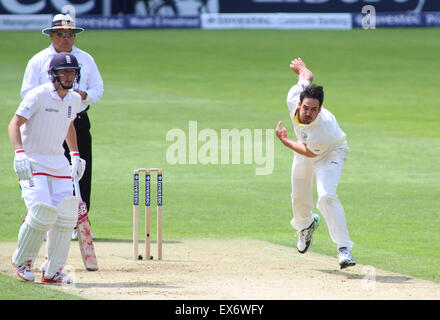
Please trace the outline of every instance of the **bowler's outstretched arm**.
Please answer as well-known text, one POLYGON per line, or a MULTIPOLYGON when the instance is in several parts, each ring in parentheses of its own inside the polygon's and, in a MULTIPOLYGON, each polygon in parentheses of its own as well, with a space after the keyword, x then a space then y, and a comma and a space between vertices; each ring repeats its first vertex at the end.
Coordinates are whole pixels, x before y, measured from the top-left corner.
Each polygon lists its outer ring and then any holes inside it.
POLYGON ((297 58, 291 61, 290 67, 293 71, 299 75, 299 81, 304 80, 308 80, 311 84, 313 81, 313 74, 306 66, 300 57, 297 58))

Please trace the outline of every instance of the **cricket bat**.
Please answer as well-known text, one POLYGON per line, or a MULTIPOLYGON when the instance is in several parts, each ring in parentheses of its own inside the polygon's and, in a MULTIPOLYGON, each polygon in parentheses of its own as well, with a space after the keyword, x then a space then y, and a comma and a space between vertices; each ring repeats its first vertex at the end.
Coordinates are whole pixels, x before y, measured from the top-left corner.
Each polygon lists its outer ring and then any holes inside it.
POLYGON ((83 262, 86 269, 90 271, 94 271, 98 270, 97 260, 93 243, 88 215, 88 209, 86 203, 82 201, 81 196, 79 185, 79 181, 74 181, 75 194, 80 200, 78 210, 78 220, 77 224, 78 240, 83 262))

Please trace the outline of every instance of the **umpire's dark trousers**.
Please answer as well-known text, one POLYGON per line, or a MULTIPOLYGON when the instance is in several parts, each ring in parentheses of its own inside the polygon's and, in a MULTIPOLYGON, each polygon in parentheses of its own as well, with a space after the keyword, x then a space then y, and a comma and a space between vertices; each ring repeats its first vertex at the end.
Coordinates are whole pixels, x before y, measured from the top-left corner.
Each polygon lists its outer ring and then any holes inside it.
MULTIPOLYGON (((77 137, 77 141, 80 157, 86 161, 86 168, 84 173, 80 181, 80 186, 81 196, 82 200, 86 203, 90 213, 90 198, 91 190, 92 168, 92 138, 90 132, 90 122, 87 113, 88 107, 86 110, 79 113, 74 121, 74 126, 76 130, 77 137)), ((70 163, 70 156, 68 147, 65 141, 63 145, 65 151, 65 155, 70 163)))

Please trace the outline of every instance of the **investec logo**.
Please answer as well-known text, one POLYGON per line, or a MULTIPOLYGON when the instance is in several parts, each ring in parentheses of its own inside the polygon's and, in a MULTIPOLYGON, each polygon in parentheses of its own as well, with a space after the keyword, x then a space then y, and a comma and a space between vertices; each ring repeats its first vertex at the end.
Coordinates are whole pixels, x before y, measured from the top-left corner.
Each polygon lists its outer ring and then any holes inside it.
POLYGON ((273 173, 274 163, 274 129, 265 129, 265 138, 264 140, 263 129, 254 129, 253 130, 247 128, 239 130, 235 128, 231 129, 220 129, 220 133, 213 129, 208 128, 198 131, 198 125, 197 121, 189 121, 188 130, 187 132, 181 129, 173 129, 169 131, 166 136, 166 141, 173 142, 168 148, 166 154, 166 159, 169 164, 197 164, 210 165, 242 164, 250 165, 255 164, 261 166, 255 169, 256 175, 267 175, 273 173), (199 142, 203 143, 199 146, 199 142))
POLYGON ((50 108, 45 108, 45 111, 48 112, 59 112, 59 110, 54 108, 52 108, 48 107, 50 108))
MULTIPOLYGON (((252 0, 252 2, 257 3, 280 3, 303 4, 310 4, 318 6, 321 4, 340 2, 342 4, 346 4, 351 5, 349 4, 363 3, 367 4, 368 3, 372 3, 391 2, 391 0, 337 0, 339 1, 333 0, 278 0, 252 0)), ((416 2, 418 6, 423 6, 426 0, 393 0, 394 3, 399 4, 404 4, 409 2, 412 3, 416 2)))
POLYGON ((225 15, 219 16, 217 17, 217 21, 213 20, 209 20, 209 22, 216 22, 219 24, 223 24, 230 25, 228 24, 250 25, 269 25, 271 24, 271 20, 266 16, 268 15, 256 14, 252 15, 252 16, 236 14, 227 14, 229 15, 225 15))

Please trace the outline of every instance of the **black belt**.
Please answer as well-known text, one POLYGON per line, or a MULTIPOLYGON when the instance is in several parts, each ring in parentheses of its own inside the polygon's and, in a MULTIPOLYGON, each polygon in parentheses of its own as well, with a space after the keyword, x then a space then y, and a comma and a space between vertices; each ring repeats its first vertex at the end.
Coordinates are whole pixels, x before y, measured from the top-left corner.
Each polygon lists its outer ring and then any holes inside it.
POLYGON ((88 107, 84 110, 78 113, 77 112, 77 116, 75 120, 75 128, 77 128, 90 129, 91 125, 90 126, 90 121, 88 117, 87 111, 89 108, 89 106, 86 106, 88 107))
POLYGON ((88 105, 85 110, 82 111, 77 114, 79 115, 82 114, 80 115, 85 115, 86 113, 89 109, 90 105, 88 105))

